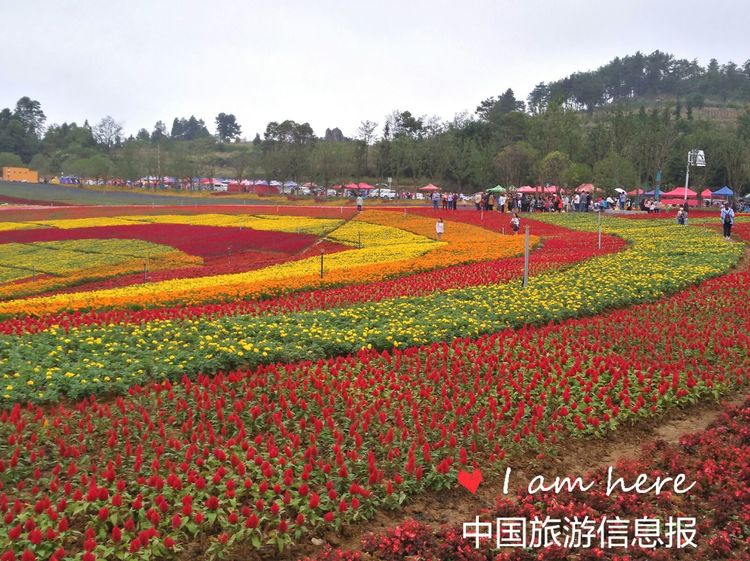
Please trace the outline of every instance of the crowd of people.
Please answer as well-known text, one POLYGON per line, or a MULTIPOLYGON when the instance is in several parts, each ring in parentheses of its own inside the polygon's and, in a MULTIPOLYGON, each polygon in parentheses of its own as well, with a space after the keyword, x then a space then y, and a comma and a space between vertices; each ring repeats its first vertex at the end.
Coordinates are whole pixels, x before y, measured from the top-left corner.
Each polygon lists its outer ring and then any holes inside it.
POLYGON ((461 198, 458 193, 450 192, 441 193, 434 191, 431 196, 431 198, 433 209, 438 209, 442 207, 443 210, 458 210, 458 204, 461 198))
MULTIPOLYGON (((575 193, 571 196, 564 193, 547 194, 539 196, 523 193, 517 193, 510 195, 501 192, 497 194, 488 191, 477 193, 472 198, 477 211, 491 211, 496 210, 501 213, 508 212, 511 216, 510 224, 514 234, 518 234, 520 227, 519 213, 538 212, 594 212, 610 209, 633 210, 636 204, 623 193, 619 193, 616 199, 610 196, 605 198, 600 196, 596 201, 591 193, 575 193)), ((441 208, 445 210, 456 210, 461 195, 454 193, 442 193, 434 192, 431 197, 433 209, 437 210, 441 208)), ((731 240, 731 230, 734 223, 735 210, 727 201, 721 209, 721 218, 725 240, 731 240)), ((661 213, 664 209, 662 203, 658 200, 642 198, 638 206, 640 210, 650 213, 661 213)), ((678 207, 676 218, 678 224, 687 226, 690 205, 686 202, 678 207)), ((436 239, 440 240, 445 232, 445 223, 440 217, 436 224, 436 239)))

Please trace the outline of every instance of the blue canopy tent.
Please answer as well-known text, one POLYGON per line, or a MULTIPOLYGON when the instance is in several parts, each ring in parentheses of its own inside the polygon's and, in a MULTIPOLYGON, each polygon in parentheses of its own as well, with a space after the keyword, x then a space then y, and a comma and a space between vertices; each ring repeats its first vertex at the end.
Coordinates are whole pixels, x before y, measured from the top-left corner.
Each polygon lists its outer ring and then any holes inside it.
POLYGON ((712 196, 729 197, 733 196, 734 194, 733 190, 732 190, 727 186, 725 186, 720 189, 712 193, 712 196))

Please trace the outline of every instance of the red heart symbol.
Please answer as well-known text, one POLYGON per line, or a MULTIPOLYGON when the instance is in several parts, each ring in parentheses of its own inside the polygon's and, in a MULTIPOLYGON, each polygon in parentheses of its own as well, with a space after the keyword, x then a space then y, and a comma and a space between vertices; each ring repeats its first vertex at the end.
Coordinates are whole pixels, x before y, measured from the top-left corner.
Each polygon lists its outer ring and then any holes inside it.
POLYGON ((459 484, 463 486, 473 494, 475 493, 479 485, 483 479, 481 471, 482 470, 476 469, 471 473, 461 470, 458 473, 458 480, 459 484))

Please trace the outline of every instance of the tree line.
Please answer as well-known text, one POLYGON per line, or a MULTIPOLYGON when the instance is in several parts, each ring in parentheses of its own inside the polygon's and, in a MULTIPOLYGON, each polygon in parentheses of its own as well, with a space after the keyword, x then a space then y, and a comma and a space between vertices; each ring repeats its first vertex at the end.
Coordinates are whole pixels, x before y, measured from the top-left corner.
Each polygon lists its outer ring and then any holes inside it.
POLYGON ((242 139, 242 130, 234 114, 219 113, 212 134, 203 120, 195 117, 175 117, 169 130, 162 121, 125 139, 122 125, 109 115, 94 125, 70 123, 48 126, 40 103, 27 97, 0 112, 0 165, 27 164, 46 175, 70 174, 98 178, 134 180, 147 176, 259 178, 316 182, 324 186, 350 180, 380 182, 392 177, 394 185, 416 185, 429 181, 451 189, 469 192, 495 185, 554 184, 568 187, 591 181, 602 188, 653 186, 660 176, 663 188, 683 184, 688 150, 698 148, 705 150, 708 166, 691 171, 691 185, 728 186, 741 193, 750 187, 750 63, 720 65, 714 59, 705 67, 658 52, 617 58, 593 72, 577 73, 556 82, 538 85, 525 100, 517 99, 512 89, 481 101, 473 114, 463 113, 448 121, 406 110, 395 110, 379 122, 364 119, 350 138, 337 128, 327 129, 322 137, 316 136, 310 124, 286 120, 269 122, 264 132, 250 140, 242 139), (732 107, 737 119, 727 122, 704 119, 697 110, 712 104, 732 107))

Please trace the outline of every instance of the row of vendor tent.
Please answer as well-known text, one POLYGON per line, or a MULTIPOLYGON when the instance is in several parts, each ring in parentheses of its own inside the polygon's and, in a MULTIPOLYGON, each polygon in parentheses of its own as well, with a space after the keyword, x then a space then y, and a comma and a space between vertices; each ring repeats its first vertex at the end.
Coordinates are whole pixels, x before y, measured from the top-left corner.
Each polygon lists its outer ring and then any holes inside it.
MULTIPOLYGON (((698 193, 691 189, 683 187, 677 187, 669 191, 660 191, 660 197, 665 198, 683 198, 693 199, 698 197, 698 193)), ((704 199, 721 198, 728 198, 734 196, 734 191, 727 186, 725 186, 713 192, 707 188, 700 192, 700 198, 704 199)), ((636 196, 645 196, 647 197, 655 195, 655 190, 645 191, 642 189, 635 189, 626 194, 636 196)))

